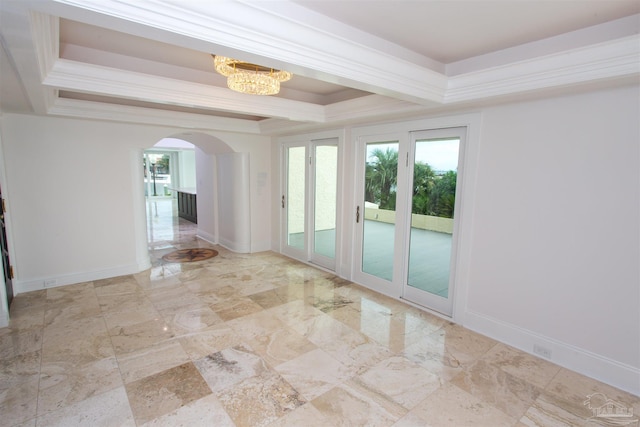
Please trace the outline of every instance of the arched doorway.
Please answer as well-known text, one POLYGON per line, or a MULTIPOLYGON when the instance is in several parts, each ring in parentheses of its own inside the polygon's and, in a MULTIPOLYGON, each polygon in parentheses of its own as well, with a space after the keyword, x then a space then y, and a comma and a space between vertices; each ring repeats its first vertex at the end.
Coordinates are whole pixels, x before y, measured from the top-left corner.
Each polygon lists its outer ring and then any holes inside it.
MULTIPOLYGON (((182 133, 172 135, 156 143, 155 148, 193 149, 195 164, 195 182, 193 187, 197 205, 197 227, 196 236, 213 244, 219 244, 233 251, 246 253, 251 251, 249 176, 249 154, 236 152, 222 140, 204 133, 182 133)), ((179 190, 181 185, 178 181, 177 186, 170 188, 170 192, 179 190)), ((164 185, 161 192, 164 196, 164 185)), ((147 217, 151 211, 147 209, 147 217)))

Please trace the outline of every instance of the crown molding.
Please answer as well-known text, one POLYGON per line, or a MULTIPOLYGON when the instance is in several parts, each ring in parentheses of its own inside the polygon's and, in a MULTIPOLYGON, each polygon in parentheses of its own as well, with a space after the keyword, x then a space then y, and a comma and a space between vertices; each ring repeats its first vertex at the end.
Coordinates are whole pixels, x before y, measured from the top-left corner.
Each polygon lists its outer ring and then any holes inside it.
MULTIPOLYGON (((225 88, 78 62, 58 58, 58 18, 37 12, 17 14, 16 19, 3 19, 3 25, 13 26, 27 23, 31 25, 30 39, 8 40, 12 57, 20 58, 19 76, 32 83, 38 78, 38 84, 25 84, 35 111, 42 114, 61 108, 57 95, 58 89, 197 108, 271 117, 259 122, 245 121, 265 133, 278 133, 330 124, 358 122, 373 118, 441 108, 452 108, 474 102, 527 94, 546 89, 596 84, 622 78, 632 79, 640 75, 640 35, 628 36, 449 77, 407 60, 401 47, 397 56, 370 46, 372 39, 356 33, 353 40, 347 39, 348 29, 325 27, 322 21, 309 21, 294 3, 286 2, 271 10, 257 2, 226 0, 223 7, 212 8, 201 2, 172 3, 162 0, 141 2, 68 0, 49 0, 35 3, 38 10, 81 19, 87 22, 203 51, 214 49, 224 55, 242 54, 246 60, 265 60, 264 64, 277 67, 293 63, 291 71, 312 77, 369 91, 376 94, 347 101, 324 105, 275 97, 258 97, 235 93, 225 88), (22 58, 29 43, 36 45, 37 58, 22 58), (37 75, 44 73, 44 89, 37 75), (36 95, 34 86, 41 89, 36 95), (314 22, 312 27, 304 22, 314 22)), ((238 123, 221 121, 220 126, 234 128, 238 123)), ((105 112, 91 114, 114 114, 107 105, 105 112)), ((149 120, 143 112, 139 120, 149 120)), ((132 113, 147 110, 135 108, 132 113)), ((6 34, 20 33, 14 29, 6 34)))
MULTIPOLYGON (((341 125, 364 123, 369 122, 377 118, 404 117, 414 115, 426 111, 428 107, 405 101, 386 97, 379 95, 369 95, 354 99, 330 104, 325 107, 327 120, 324 124, 295 122, 278 119, 267 119, 259 122, 261 133, 268 135, 279 135, 290 134, 294 132, 309 131, 324 129, 331 125, 341 125)), ((437 107, 441 105, 433 103, 431 107, 437 107)))
POLYGON ((48 16, 31 12, 25 2, 4 2, 0 16, 2 30, 0 34, 1 41, 10 59, 12 66, 25 94, 31 109, 37 114, 45 114, 55 98, 55 91, 51 89, 43 91, 41 86, 43 67, 40 62, 42 58, 51 56, 51 43, 47 37, 51 34, 51 20, 48 16), (41 53, 41 59, 32 54, 35 50, 41 53), (34 27, 43 29, 39 33, 34 27), (32 31, 24 31, 25 28, 32 31))
POLYGON ((33 36, 35 49, 41 78, 44 78, 52 68, 59 55, 59 18, 49 15, 33 11, 30 11, 29 15, 31 31, 33 36))
POLYGON ((58 98, 48 112, 50 115, 88 119, 163 126, 192 129, 224 131, 254 134, 261 134, 258 122, 254 121, 179 112, 110 104, 88 101, 58 98))
POLYGON ((631 76, 640 74, 640 35, 634 35, 589 46, 556 53, 540 57, 452 77, 449 80, 449 85, 444 102, 448 104, 527 92, 550 88, 631 76))
MULTIPOLYGON (((33 11, 30 11, 29 16, 30 23, 39 72, 41 82, 51 69, 59 56, 59 18, 49 15, 33 11)), ((52 88, 45 88, 42 92, 42 99, 47 110, 54 104, 57 97, 57 91, 52 88)))
MULTIPOLYGON (((424 110, 425 106, 397 99, 385 97, 380 95, 370 95, 332 104, 326 106, 326 116, 327 122, 340 122, 358 120, 399 113, 411 113, 420 110, 424 110)), ((439 105, 434 102, 433 105, 439 105)))
POLYGON ((152 2, 122 2, 115 0, 102 0, 98 2, 87 2, 83 0, 52 0, 48 6, 49 10, 72 17, 82 12, 86 21, 99 25, 107 19, 113 27, 113 18, 120 20, 118 29, 135 34, 155 30, 153 35, 166 42, 230 56, 239 56, 243 59, 281 68, 285 65, 294 73, 416 103, 442 102, 445 94, 447 79, 444 74, 377 48, 384 41, 319 15, 314 16, 313 27, 301 17, 285 10, 300 10, 300 6, 289 2, 277 11, 264 7, 260 2, 226 1, 215 7, 205 2, 190 2, 172 3, 159 0, 152 2), (339 25, 341 31, 333 31, 339 25))
POLYGON ((321 122, 325 121, 324 110, 322 106, 304 102, 272 97, 264 97, 240 94, 224 88, 111 68, 62 59, 58 59, 42 84, 59 89, 108 96, 114 96, 157 103, 179 105, 189 107, 236 112, 254 115, 285 118, 291 120, 321 122))

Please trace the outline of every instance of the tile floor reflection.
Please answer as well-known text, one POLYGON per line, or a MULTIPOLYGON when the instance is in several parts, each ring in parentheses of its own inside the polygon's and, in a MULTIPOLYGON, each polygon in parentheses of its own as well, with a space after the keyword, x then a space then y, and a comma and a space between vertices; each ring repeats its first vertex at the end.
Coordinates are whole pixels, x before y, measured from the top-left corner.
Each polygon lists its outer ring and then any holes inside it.
POLYGON ((192 224, 175 218, 168 222, 154 222, 151 249, 154 267, 142 273, 17 295, 12 306, 10 327, 0 330, 0 424, 10 426, 377 426, 590 426, 591 411, 583 404, 587 395, 598 391, 640 414, 639 398, 559 367, 317 269, 271 252, 239 255, 197 239, 192 224), (220 254, 211 260, 185 264, 166 264, 160 257, 171 250, 190 247, 214 247, 220 254))

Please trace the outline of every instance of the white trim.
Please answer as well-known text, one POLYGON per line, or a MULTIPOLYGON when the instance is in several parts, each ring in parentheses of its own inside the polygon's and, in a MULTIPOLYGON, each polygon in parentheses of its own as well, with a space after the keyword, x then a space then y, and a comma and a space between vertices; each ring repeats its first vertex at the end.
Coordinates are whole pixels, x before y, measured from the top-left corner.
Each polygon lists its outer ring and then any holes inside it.
POLYGON ((593 45, 494 67, 449 78, 448 87, 444 100, 446 104, 512 94, 593 81, 637 75, 640 71, 640 34, 593 45))
POLYGON ((170 126, 178 128, 238 132, 254 134, 260 134, 260 128, 257 121, 232 118, 227 118, 207 115, 130 106, 119 105, 73 99, 57 98, 53 105, 49 108, 48 113, 52 115, 76 118, 113 121, 138 124, 144 124, 162 126, 170 126))
POLYGON ((342 235, 342 231, 338 224, 338 214, 341 210, 341 198, 339 192, 341 186, 339 162, 340 158, 340 140, 337 136, 330 138, 316 138, 308 141, 308 156, 311 160, 306 164, 307 174, 306 196, 305 198, 306 212, 305 217, 309 219, 306 224, 305 231, 308 236, 307 258, 312 264, 320 266, 329 271, 335 272, 336 269, 339 245, 339 235, 342 235), (315 228, 318 218, 316 215, 317 209, 316 203, 318 182, 316 178, 318 174, 318 167, 317 148, 321 146, 335 147, 336 152, 335 177, 336 180, 334 205, 336 214, 334 218, 335 236, 333 257, 328 257, 315 252, 315 228))
MULTIPOLYGON (((421 105, 445 104, 613 78, 638 74, 639 35, 628 36, 576 48, 569 45, 562 51, 538 56, 455 76, 446 76, 444 65, 406 50, 401 47, 289 2, 265 6, 260 2, 226 1, 224 7, 214 8, 195 2, 175 4, 159 3, 128 3, 112 0, 93 2, 74 0, 59 0, 40 9, 72 18, 80 14, 88 22, 98 25, 108 22, 115 28, 148 37, 150 30, 156 39, 181 46, 224 54, 279 67, 286 67, 300 75, 332 82, 421 105)), ((41 27, 35 34, 56 33, 39 19, 31 25, 41 27)), ((72 77, 80 82, 84 72, 80 71, 72 77)), ((243 102, 234 98, 233 103, 243 102)), ((594 31, 591 27, 583 31, 594 31)))
POLYGON ((138 264, 128 264, 101 270, 88 271, 68 274, 59 276, 41 277, 36 279, 24 280, 14 280, 14 293, 17 294, 43 289, 53 288, 73 284, 86 282, 138 273, 151 267, 151 265, 145 267, 144 263, 138 264), (45 282, 55 282, 55 285, 45 286, 45 282))
POLYGON ((197 237, 213 245, 217 245, 218 244, 216 236, 200 229, 199 227, 196 232, 196 237, 197 237))
POLYGON ((550 350, 552 356, 549 360, 554 363, 636 395, 640 395, 640 369, 616 361, 568 344, 536 333, 514 325, 468 309, 466 315, 466 321, 462 326, 534 355, 533 350, 533 345, 540 345, 550 350))
POLYGON ((59 41, 60 37, 59 26, 59 18, 54 16, 32 11, 30 14, 30 20, 34 42, 35 51, 37 56, 37 60, 39 67, 40 77, 43 79, 52 68, 54 63, 59 57, 59 41))
POLYGON ((259 252, 270 251, 272 250, 271 245, 271 241, 269 240, 265 240, 267 241, 256 242, 252 242, 251 247, 251 253, 255 253, 259 252))
MULTIPOLYGON (((314 146, 314 141, 335 140, 338 151, 337 177, 338 181, 338 187, 336 191, 336 249, 333 268, 317 263, 310 263, 311 251, 305 238, 305 248, 301 250, 289 247, 285 243, 287 239, 287 229, 285 209, 280 208, 278 203, 278 222, 279 226, 277 252, 295 259, 340 275, 344 268, 340 263, 343 258, 343 241, 348 234, 344 227, 343 213, 344 207, 344 172, 343 168, 345 163, 344 152, 345 131, 343 128, 333 129, 281 137, 277 139, 278 155, 279 184, 278 201, 281 194, 286 194, 286 179, 287 167, 286 148, 296 146, 305 148, 307 159, 311 154, 311 150, 314 146)), ((311 232, 308 220, 313 210, 312 204, 309 198, 312 194, 311 189, 312 182, 311 177, 311 170, 306 164, 305 169, 305 223, 304 228, 307 239, 311 232)))
MULTIPOLYGON (((234 252, 243 253, 248 253, 248 251, 235 250, 231 245, 227 246, 216 241, 215 236, 202 230, 197 230, 196 237, 209 243, 213 245, 217 245, 222 246, 234 252)), ((272 250, 270 241, 262 241, 264 242, 251 243, 251 253, 263 252, 272 250)))
POLYGON ((142 73, 126 71, 114 68, 84 63, 59 58, 44 79, 43 84, 59 89, 109 96, 118 96, 129 99, 151 102, 168 103, 190 107, 236 112, 241 111, 246 114, 273 117, 278 117, 294 120, 318 122, 325 122, 324 107, 316 104, 274 97, 252 97, 231 91, 226 88, 185 81, 142 73))
MULTIPOLYGON (((464 324, 468 298, 469 272, 469 265, 471 257, 471 242, 473 226, 475 203, 475 191, 482 119, 481 113, 467 113, 465 114, 382 124, 353 128, 351 137, 352 141, 365 140, 372 137, 379 140, 391 139, 400 140, 409 138, 411 132, 424 130, 463 127, 467 128, 466 142, 463 162, 462 187, 459 191, 460 197, 460 207, 458 212, 457 253, 454 276, 455 280, 453 303, 452 320, 457 323, 464 324)), ((400 281, 397 280, 398 285, 389 286, 385 281, 379 281, 373 276, 369 276, 374 283, 364 284, 365 278, 362 274, 357 274, 356 265, 359 261, 357 255, 361 249, 357 247, 360 240, 358 228, 354 226, 352 242, 356 242, 352 248, 351 279, 364 286, 386 295, 396 298, 400 296, 400 281)), ((362 153, 357 154, 352 161, 355 171, 363 161, 362 153)), ((355 179, 354 192, 363 186, 362 177, 358 175, 355 179)), ((359 196, 354 196, 351 208, 355 211, 359 196)), ((394 284, 396 280, 394 271, 394 284)))
POLYGON ((297 136, 292 138, 286 138, 279 142, 280 148, 281 178, 280 193, 285 201, 285 206, 280 208, 279 225, 280 223, 280 253, 305 263, 309 261, 307 252, 308 240, 307 228, 308 220, 307 203, 308 171, 306 165, 306 160, 309 156, 309 140, 301 136, 297 136), (303 161, 305 165, 302 172, 305 180, 304 192, 303 211, 304 216, 303 220, 304 240, 302 249, 288 245, 288 216, 291 197, 288 191, 289 183, 289 148, 303 148, 305 152, 303 161))
POLYGON ((392 114, 408 114, 423 111, 425 106, 379 95, 369 95, 328 105, 325 108, 326 122, 342 122, 363 119, 371 120, 376 117, 383 117, 392 114))
POLYGON ((413 53, 404 48, 346 25, 287 1, 272 3, 267 7, 260 2, 226 1, 223 7, 212 8, 207 3, 195 2, 169 3, 122 2, 114 0, 103 0, 99 2, 89 2, 78 0, 56 0, 55 4, 47 4, 50 12, 73 19, 77 14, 94 25, 104 25, 116 18, 121 29, 143 36, 153 29, 158 39, 165 42, 217 53, 280 68, 285 64, 296 66, 291 71, 297 74, 320 78, 353 87, 420 103, 426 100, 441 102, 446 88, 446 76, 423 65, 427 63, 435 68, 445 69, 443 65, 413 53), (313 28, 308 22, 314 22, 313 28))
POLYGON ((143 186, 140 184, 141 178, 144 174, 142 165, 143 149, 132 149, 130 153, 130 164, 132 192, 132 200, 134 208, 131 220, 134 227, 135 237, 135 247, 136 261, 138 265, 139 271, 150 269, 152 265, 148 247, 147 222, 147 216, 146 203, 143 186))
POLYGON ((218 244, 233 252, 240 253, 250 253, 251 249, 250 244, 244 245, 238 243, 238 242, 223 238, 220 238, 218 244))
MULTIPOLYGON (((462 200, 465 178, 465 167, 468 127, 462 126, 416 131, 410 132, 407 162, 407 188, 411 188, 414 184, 414 178, 417 146, 418 142, 423 140, 432 141, 442 138, 458 138, 457 174, 453 229, 449 257, 451 261, 448 284, 448 296, 444 297, 422 290, 409 284, 409 273, 407 262, 412 254, 410 244, 412 229, 411 223, 412 207, 406 212, 404 232, 406 241, 404 248, 404 255, 403 264, 408 270, 403 270, 404 274, 401 283, 401 290, 402 298, 433 309, 449 317, 453 317, 453 304, 458 281, 457 276, 459 269, 457 268, 460 224, 462 216, 462 200)), ((406 199, 400 202, 412 206, 413 200, 413 194, 405 194, 406 199)), ((469 216, 465 215, 465 219, 469 216)))
MULTIPOLYGON (((27 58, 34 63, 45 84, 25 85, 36 111, 67 116, 156 124, 162 121, 158 114, 139 109, 120 112, 105 104, 103 110, 96 105, 87 110, 57 103, 57 90, 62 89, 193 107, 269 117, 260 123, 249 120, 235 122, 183 116, 188 123, 177 126, 245 132, 282 133, 314 123, 342 123, 404 113, 515 94, 532 93, 540 90, 634 77, 640 74, 640 35, 634 34, 579 47, 566 43, 564 50, 548 54, 520 46, 516 58, 528 58, 453 76, 445 74, 444 66, 393 44, 286 1, 267 7, 257 2, 227 1, 224 8, 211 8, 195 3, 168 4, 163 2, 126 4, 115 0, 92 2, 72 0, 58 0, 34 5, 28 17, 37 58, 27 58), (297 74, 371 92, 375 94, 348 101, 325 105, 273 97, 247 97, 224 88, 105 67, 58 58, 58 18, 54 15, 78 19, 185 47, 231 55, 237 54, 248 60, 291 69, 297 74), (292 127, 291 120, 300 122, 292 127)), ((21 68, 18 73, 24 79, 30 80, 31 69, 21 68)), ((13 40, 7 42, 12 58, 22 55, 15 51, 13 40)), ((593 33, 595 26, 580 31, 593 33)))
POLYGON ((55 96, 55 89, 43 89, 41 85, 42 77, 41 73, 47 65, 39 62, 54 53, 50 51, 51 43, 56 34, 48 16, 31 11, 27 2, 3 2, 3 11, 9 19, 3 19, 2 44, 8 53, 10 65, 17 75, 27 99, 36 114, 45 114, 55 96), (37 56, 33 53, 38 51, 41 55, 37 56))

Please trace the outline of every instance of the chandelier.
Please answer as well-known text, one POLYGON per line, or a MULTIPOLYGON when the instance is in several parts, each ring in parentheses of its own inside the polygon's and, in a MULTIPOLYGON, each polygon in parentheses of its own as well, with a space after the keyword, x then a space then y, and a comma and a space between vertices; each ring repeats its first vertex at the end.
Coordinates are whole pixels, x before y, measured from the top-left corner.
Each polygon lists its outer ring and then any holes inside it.
POLYGON ((241 93, 257 95, 273 95, 279 93, 280 89, 280 83, 291 79, 292 75, 291 73, 241 61, 222 56, 213 55, 215 70, 220 74, 227 77, 227 84, 230 89, 241 93))

